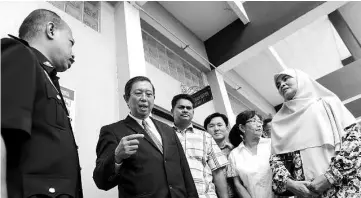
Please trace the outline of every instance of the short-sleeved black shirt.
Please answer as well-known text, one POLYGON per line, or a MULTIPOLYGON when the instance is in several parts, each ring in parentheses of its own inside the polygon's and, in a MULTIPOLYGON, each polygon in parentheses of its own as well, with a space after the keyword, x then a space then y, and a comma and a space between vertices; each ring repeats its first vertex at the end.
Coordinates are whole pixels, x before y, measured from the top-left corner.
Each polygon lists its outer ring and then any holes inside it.
POLYGON ((48 59, 40 52, 34 48, 30 47, 26 41, 11 36, 12 38, 1 38, 1 128, 7 151, 7 181, 9 197, 28 197, 37 194, 43 194, 52 197, 56 197, 61 194, 69 195, 77 198, 82 197, 82 193, 78 152, 65 103, 61 94, 55 68, 50 63, 48 59))

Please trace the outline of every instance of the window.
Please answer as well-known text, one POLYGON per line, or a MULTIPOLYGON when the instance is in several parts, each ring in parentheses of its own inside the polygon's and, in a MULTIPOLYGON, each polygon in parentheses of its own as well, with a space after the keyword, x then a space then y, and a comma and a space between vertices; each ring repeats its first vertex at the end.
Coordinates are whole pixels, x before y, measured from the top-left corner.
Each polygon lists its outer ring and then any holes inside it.
POLYGON ((202 72, 168 48, 165 45, 158 41, 148 33, 142 29, 142 34, 143 44, 145 59, 147 62, 161 70, 188 87, 194 87, 203 88, 205 85, 203 78, 202 72))
POLYGON ((95 30, 99 32, 100 32, 100 2, 98 1, 47 1, 56 7, 67 13, 85 24, 95 30))

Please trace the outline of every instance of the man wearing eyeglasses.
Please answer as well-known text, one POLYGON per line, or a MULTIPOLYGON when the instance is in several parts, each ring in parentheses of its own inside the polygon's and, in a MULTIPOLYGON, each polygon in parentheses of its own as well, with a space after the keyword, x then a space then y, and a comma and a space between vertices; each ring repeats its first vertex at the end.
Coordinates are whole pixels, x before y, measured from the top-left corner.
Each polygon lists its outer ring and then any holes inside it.
POLYGON ((103 190, 108 190, 118 185, 119 197, 125 198, 132 197, 163 198, 170 197, 175 198, 194 197, 198 197, 195 185, 184 153, 181 145, 174 131, 169 126, 154 119, 149 116, 154 106, 155 92, 154 86, 148 78, 143 76, 138 76, 129 80, 126 84, 124 98, 130 110, 129 114, 124 120, 105 126, 101 128, 100 135, 96 150, 97 154, 96 166, 93 176, 95 182, 98 187, 103 190))

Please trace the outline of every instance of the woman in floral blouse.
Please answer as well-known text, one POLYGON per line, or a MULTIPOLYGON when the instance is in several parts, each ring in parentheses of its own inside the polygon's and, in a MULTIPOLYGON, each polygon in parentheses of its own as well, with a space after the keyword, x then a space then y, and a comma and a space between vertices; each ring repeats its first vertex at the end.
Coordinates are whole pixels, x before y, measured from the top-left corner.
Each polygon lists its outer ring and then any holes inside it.
POLYGON ((272 123, 272 154, 270 159, 270 163, 272 171, 272 190, 278 194, 281 194, 288 190, 298 197, 361 198, 361 135, 360 126, 356 124, 355 118, 345 107, 336 95, 318 83, 303 72, 295 69, 288 69, 276 75, 274 79, 278 91, 285 101, 282 107, 274 117, 272 123))

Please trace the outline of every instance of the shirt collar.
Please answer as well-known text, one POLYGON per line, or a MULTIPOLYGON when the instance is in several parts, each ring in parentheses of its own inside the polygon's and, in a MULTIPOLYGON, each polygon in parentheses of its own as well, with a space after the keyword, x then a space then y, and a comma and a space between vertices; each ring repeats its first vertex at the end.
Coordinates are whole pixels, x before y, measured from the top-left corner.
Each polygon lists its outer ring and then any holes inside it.
POLYGON ((52 79, 55 77, 58 78, 60 77, 57 77, 57 72, 55 68, 45 56, 39 51, 35 48, 31 47, 32 51, 34 52, 38 59, 41 64, 42 68, 47 72, 52 79))
MULTIPOLYGON (((263 138, 261 137, 259 142, 257 146, 259 146, 261 144, 266 144, 271 140, 268 138, 263 138)), ((244 139, 237 148, 241 149, 244 148, 245 148, 244 141, 244 139)))
MULTIPOLYGON (((142 121, 144 120, 142 119, 137 118, 130 113, 128 115, 132 118, 141 126, 143 126, 142 121)), ((151 122, 152 122, 150 118, 150 116, 148 116, 148 117, 144 119, 148 124, 151 122)))
POLYGON ((188 131, 189 132, 195 133, 194 132, 194 128, 192 123, 182 131, 177 127, 176 127, 174 123, 173 124, 173 130, 174 128, 176 132, 183 133, 188 131))
POLYGON ((27 41, 24 40, 10 34, 8 34, 8 36, 22 43, 27 46, 30 46, 27 41))
POLYGON ((229 148, 229 149, 233 149, 234 147, 232 144, 227 141, 224 141, 224 143, 221 147, 220 145, 220 149, 229 148))
POLYGON ((8 34, 8 36, 22 43, 27 46, 33 51, 44 70, 46 71, 51 78, 52 79, 57 78, 55 79, 59 79, 59 77, 57 77, 57 73, 55 68, 45 56, 39 51, 35 48, 31 47, 28 42, 24 40, 14 36, 10 34, 8 34))
POLYGON ((237 148, 240 150, 244 148, 245 148, 244 141, 242 141, 237 148))

